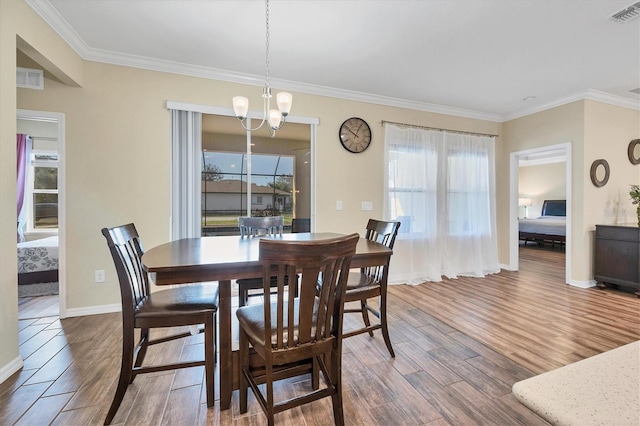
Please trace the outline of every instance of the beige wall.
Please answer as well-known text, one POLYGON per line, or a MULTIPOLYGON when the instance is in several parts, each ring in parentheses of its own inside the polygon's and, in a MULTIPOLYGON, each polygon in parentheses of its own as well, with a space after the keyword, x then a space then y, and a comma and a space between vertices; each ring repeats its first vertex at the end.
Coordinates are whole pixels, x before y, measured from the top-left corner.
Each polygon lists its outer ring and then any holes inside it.
MULTIPOLYGON (((566 164, 563 162, 540 165, 519 167, 518 188, 519 197, 526 197, 532 199, 532 206, 527 207, 527 217, 532 218, 540 216, 543 204, 545 200, 557 200, 566 199, 566 185, 565 178, 566 164)), ((524 217, 524 207, 520 207, 518 217, 524 217)))
POLYGON ((82 61, 67 44, 62 41, 22 0, 0 0, 0 200, 0 291, 2 295, 0 299, 0 379, 5 375, 5 368, 12 369, 21 362, 18 356, 17 333, 17 271, 15 242, 16 228, 16 190, 15 186, 16 172, 15 139, 16 129, 16 109, 17 101, 15 73, 16 65, 16 49, 18 45, 31 57, 52 65, 44 58, 56 58, 57 66, 49 66, 49 72, 59 80, 76 85, 82 81, 82 61))
POLYGON ((636 223, 636 210, 629 198, 630 184, 640 184, 640 165, 634 165, 628 160, 627 150, 630 140, 639 138, 640 132, 640 112, 596 102, 587 102, 585 109, 585 156, 584 160, 585 180, 585 192, 584 217, 586 230, 594 230, 596 224, 636 223), (605 159, 610 165, 610 178, 605 186, 598 188, 592 184, 589 175, 591 164, 598 159, 605 159))

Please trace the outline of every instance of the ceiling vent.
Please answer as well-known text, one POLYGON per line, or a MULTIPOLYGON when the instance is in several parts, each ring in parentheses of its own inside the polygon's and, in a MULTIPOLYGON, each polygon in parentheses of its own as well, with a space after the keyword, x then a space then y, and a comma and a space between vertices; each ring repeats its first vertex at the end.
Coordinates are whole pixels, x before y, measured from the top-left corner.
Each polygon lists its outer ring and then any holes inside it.
POLYGON ((17 67, 17 72, 16 76, 17 88, 23 88, 44 90, 44 81, 43 70, 25 68, 17 67))
POLYGON ((611 20, 618 23, 627 23, 631 21, 640 17, 640 0, 639 2, 635 2, 629 6, 611 15, 609 18, 611 20))

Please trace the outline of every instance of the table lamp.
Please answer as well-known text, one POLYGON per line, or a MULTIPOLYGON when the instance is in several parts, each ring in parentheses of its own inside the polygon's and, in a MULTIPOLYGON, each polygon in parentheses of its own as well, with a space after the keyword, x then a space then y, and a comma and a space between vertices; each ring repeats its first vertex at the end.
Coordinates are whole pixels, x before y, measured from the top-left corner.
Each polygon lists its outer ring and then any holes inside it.
POLYGON ((526 220, 527 216, 527 207, 532 205, 532 199, 530 198, 524 197, 518 199, 518 205, 524 207, 524 217, 526 220))

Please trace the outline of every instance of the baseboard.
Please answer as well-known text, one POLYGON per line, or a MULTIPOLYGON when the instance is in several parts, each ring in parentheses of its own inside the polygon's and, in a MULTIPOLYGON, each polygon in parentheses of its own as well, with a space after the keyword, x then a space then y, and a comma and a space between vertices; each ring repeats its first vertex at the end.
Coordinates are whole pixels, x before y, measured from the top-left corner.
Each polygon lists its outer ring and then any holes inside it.
POLYGON ((499 267, 504 270, 511 271, 517 271, 518 269, 513 268, 508 264, 499 264, 499 267))
POLYGON ((22 368, 24 364, 22 357, 20 355, 7 364, 0 368, 0 383, 2 383, 22 368))
POLYGON ((121 304, 112 304, 110 305, 103 305, 95 306, 80 308, 68 308, 65 313, 64 318, 76 317, 93 315, 109 313, 117 312, 121 312, 121 304))
POLYGON ((577 287, 582 288, 589 288, 596 287, 598 283, 594 280, 582 281, 573 280, 569 280, 571 281, 567 284, 577 287))

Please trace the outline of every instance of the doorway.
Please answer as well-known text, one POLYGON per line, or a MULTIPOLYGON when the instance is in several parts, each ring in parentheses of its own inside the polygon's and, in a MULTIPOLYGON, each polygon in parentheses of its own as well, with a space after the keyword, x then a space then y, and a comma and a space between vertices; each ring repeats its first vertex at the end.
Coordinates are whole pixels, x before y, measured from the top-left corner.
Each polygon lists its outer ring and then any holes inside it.
MULTIPOLYGON (((43 253, 43 263, 50 266, 42 267, 45 278, 22 275, 18 281, 26 284, 19 292, 19 319, 53 316, 65 317, 66 302, 65 246, 64 242, 65 180, 64 142, 65 115, 61 113, 18 109, 17 114, 17 132, 30 135, 32 142, 32 151, 29 160, 30 173, 27 206, 27 213, 25 243, 37 247, 39 252, 43 253), (57 285, 50 278, 57 260, 57 285), (42 176, 47 177, 45 186, 38 183, 42 176), (55 290, 57 286, 57 294, 51 295, 55 290), (38 241, 42 242, 40 248, 38 241)), ((32 267, 37 271, 41 267, 32 267)))
POLYGON ((521 198, 520 187, 520 164, 526 161, 532 161, 542 164, 557 161, 564 161, 565 196, 566 202, 565 259, 565 282, 570 285, 571 277, 571 244, 572 202, 571 179, 572 172, 571 161, 571 143, 566 143, 515 152, 510 154, 510 223, 509 256, 510 260, 509 269, 514 270, 519 270, 519 223, 518 219, 521 207, 517 201, 521 198))

